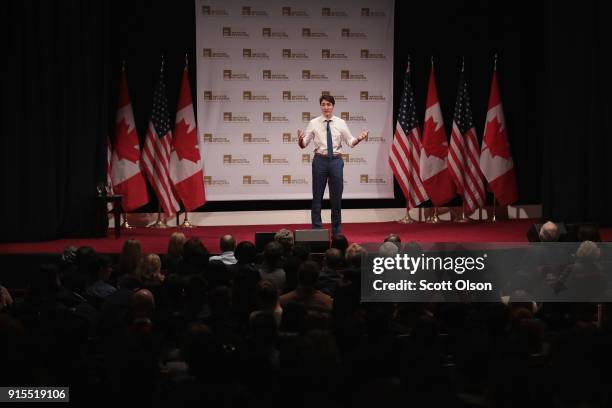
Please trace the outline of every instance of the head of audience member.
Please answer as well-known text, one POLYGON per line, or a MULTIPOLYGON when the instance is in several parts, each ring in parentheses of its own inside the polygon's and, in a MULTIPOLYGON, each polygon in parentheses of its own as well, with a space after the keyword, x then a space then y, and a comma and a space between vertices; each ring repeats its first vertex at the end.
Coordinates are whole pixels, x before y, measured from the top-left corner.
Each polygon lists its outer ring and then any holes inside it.
POLYGON ((167 256, 169 260, 173 260, 178 259, 182 256, 183 252, 183 247, 187 239, 185 235, 181 232, 174 232, 170 237, 168 244, 167 252, 167 256))
POLYGON ((284 255, 289 255, 292 251, 294 244, 294 237, 293 233, 289 230, 285 228, 283 228, 276 233, 274 237, 275 241, 282 245, 284 255))
POLYGON ((192 273, 202 273, 208 262, 209 252, 198 237, 192 237, 185 242, 183 246, 183 260, 184 264, 189 270, 185 272, 192 273))
POLYGON ((596 262, 600 257, 601 253, 600 249, 595 242, 591 241, 583 241, 580 245, 576 253, 577 260, 584 262, 596 262))
POLYGON ((383 242, 390 242, 396 245, 399 251, 400 249, 401 251, 401 239, 399 235, 394 233, 391 233, 385 237, 383 242))
POLYGON ((279 242, 275 241, 271 241, 265 245, 263 254, 264 260, 264 264, 270 269, 275 269, 279 267, 281 263, 283 254, 283 246, 279 242))
POLYGON ((257 255, 257 251, 255 246, 252 242, 248 241, 241 241, 237 246, 235 252, 235 256, 239 264, 251 264, 255 262, 257 255))
POLYGON ((220 243, 219 244, 221 253, 222 252, 234 252, 236 248, 236 242, 234 236, 230 234, 225 234, 227 235, 223 235, 220 239, 220 243))
POLYGON ((365 254, 365 249, 360 245, 356 243, 352 243, 347 249, 345 255, 347 266, 351 268, 358 269, 361 267, 361 262, 362 254, 365 254))
POLYGON ((324 265, 328 268, 336 271, 340 269, 344 266, 344 262, 343 255, 341 250, 337 248, 330 248, 325 252, 324 261, 324 265))
POLYGON ((302 263, 298 269, 298 288, 310 290, 314 290, 320 274, 320 270, 319 266, 316 262, 312 261, 307 261, 302 263))
POLYGON ((219 358, 219 354, 221 350, 218 343, 209 327, 200 323, 194 323, 188 329, 184 337, 182 347, 182 353, 191 375, 199 379, 212 378, 215 374, 216 369, 218 369, 221 362, 219 358))
POLYGON ((205 272, 205 277, 207 281, 210 288, 213 288, 219 286, 227 286, 231 285, 231 276, 226 265, 220 260, 213 260, 208 263, 205 272))
POLYGON ((149 290, 145 289, 139 289, 132 294, 129 301, 129 305, 131 313, 132 319, 151 319, 155 310, 155 300, 153 294, 149 290))
POLYGON ((541 242, 555 242, 559 240, 560 234, 558 227, 556 224, 550 221, 548 221, 542 225, 539 232, 539 237, 541 242))
POLYGON ((110 259, 104 255, 98 255, 96 263, 96 269, 95 273, 90 276, 92 282, 97 281, 101 281, 105 282, 109 280, 111 276, 112 272, 112 268, 110 259))
POLYGON ((140 268, 140 277, 144 283, 153 283, 155 284, 162 283, 164 279, 164 276, 161 272, 161 262, 160 257, 156 254, 147 254, 143 259, 140 268))
POLYGON ((86 246, 82 246, 77 249, 75 254, 76 258, 76 265, 79 271, 86 276, 92 275, 90 274, 97 269, 97 256, 96 252, 93 247, 86 246))
POLYGON ((208 296, 208 303, 210 308, 211 314, 216 317, 223 317, 227 316, 231 308, 232 302, 230 289, 226 286, 218 286, 209 291, 208 296))
POLYGON ((268 280, 260 280, 256 287, 256 297, 258 306, 260 310, 274 311, 278 304, 279 297, 278 290, 275 284, 268 280))
POLYGON ((378 252, 380 256, 385 257, 394 257, 398 254, 399 250, 399 249, 396 243, 389 241, 387 241, 380 245, 378 252))
POLYGON ((349 245, 348 240, 344 234, 337 234, 332 237, 331 244, 331 248, 335 248, 338 249, 344 254, 349 245))
POLYGON ((296 258, 301 262, 304 262, 308 260, 311 254, 310 249, 308 245, 302 242, 299 242, 294 245, 292 252, 292 256, 296 258))
POLYGON ((119 259, 119 274, 120 276, 132 274, 136 272, 138 266, 141 261, 142 255, 142 250, 141 245, 139 241, 134 239, 127 239, 124 243, 119 259))
POLYGON ((601 240, 598 229, 595 225, 588 224, 584 225, 579 225, 577 233, 577 238, 579 242, 587 241, 600 242, 601 240))

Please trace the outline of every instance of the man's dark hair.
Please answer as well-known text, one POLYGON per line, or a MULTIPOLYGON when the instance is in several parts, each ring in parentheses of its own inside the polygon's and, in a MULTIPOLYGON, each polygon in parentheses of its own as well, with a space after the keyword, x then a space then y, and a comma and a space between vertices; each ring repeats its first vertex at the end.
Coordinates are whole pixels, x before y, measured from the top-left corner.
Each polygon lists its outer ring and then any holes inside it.
POLYGON ((278 267, 282 258, 283 252, 283 248, 281 244, 275 241, 271 241, 265 245, 264 250, 264 260, 269 268, 274 268, 278 267))
POLYGON ((236 247, 236 242, 234 237, 230 234, 225 234, 227 235, 223 235, 220 239, 220 250, 223 252, 234 251, 236 247))
POLYGON ((340 268, 343 264, 344 260, 343 258, 343 254, 341 250, 337 248, 329 248, 325 253, 325 264, 328 268, 335 269, 340 268))
POLYGON ((330 95, 324 94, 326 95, 322 95, 319 99, 319 103, 321 104, 324 100, 329 102, 333 105, 335 105, 335 98, 331 95, 330 95))
POLYGON ((255 262, 257 254, 256 247, 252 242, 248 241, 241 241, 237 246, 235 250, 235 256, 239 264, 249 264, 255 262))
POLYGON ((298 273, 298 282, 300 287, 305 287, 309 288, 314 287, 319 277, 319 266, 316 262, 310 261, 306 261, 299 266, 298 273))
POLYGON ((335 248, 339 249, 342 253, 344 253, 348 247, 348 240, 344 234, 337 234, 332 237, 331 246, 331 248, 335 248))
POLYGON ((394 233, 391 233, 385 237, 384 242, 390 242, 396 245, 399 251, 400 249, 401 251, 401 239, 399 235, 394 233))

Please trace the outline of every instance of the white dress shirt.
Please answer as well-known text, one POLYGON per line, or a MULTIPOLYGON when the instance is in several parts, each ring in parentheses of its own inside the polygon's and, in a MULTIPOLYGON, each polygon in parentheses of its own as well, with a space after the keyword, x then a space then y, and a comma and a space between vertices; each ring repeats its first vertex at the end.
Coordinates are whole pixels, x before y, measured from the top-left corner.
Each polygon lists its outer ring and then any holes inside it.
MULTIPOLYGON (((308 125, 304 133, 304 137, 302 141, 302 147, 306 147, 314 139, 315 153, 320 154, 327 155, 327 124, 325 116, 321 115, 311 120, 308 125)), ((334 155, 341 154, 342 142, 351 147, 359 140, 353 136, 344 120, 336 116, 331 116, 330 126, 332 135, 333 151, 334 155)))

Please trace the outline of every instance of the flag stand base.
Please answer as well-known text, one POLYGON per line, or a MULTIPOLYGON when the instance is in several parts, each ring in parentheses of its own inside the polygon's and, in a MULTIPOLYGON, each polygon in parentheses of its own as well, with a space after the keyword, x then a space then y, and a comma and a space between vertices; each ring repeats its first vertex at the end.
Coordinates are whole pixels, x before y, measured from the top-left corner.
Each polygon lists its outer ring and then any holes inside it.
POLYGON ((185 213, 185 217, 183 223, 179 226, 182 228, 195 228, 195 224, 194 226, 188 219, 188 214, 186 210, 185 213))
POLYGON ((409 209, 407 207, 406 211, 406 215, 402 218, 397 221, 398 223, 405 224, 412 224, 417 222, 417 221, 411 218, 409 213, 409 209))
POLYGON ((434 214, 425 222, 435 224, 442 222, 438 216, 438 208, 436 207, 434 207, 434 214))
POLYGON ((158 213, 158 217, 156 221, 153 224, 149 225, 149 228, 158 228, 162 229, 164 228, 168 228, 167 224, 166 224, 165 220, 162 219, 161 214, 162 213, 158 213))
POLYGON ((461 215, 459 218, 455 220, 455 222, 460 223, 468 223, 472 221, 466 216, 466 215, 464 210, 463 209, 461 215))
POLYGON ((135 227, 130 224, 129 223, 127 217, 127 213, 123 213, 123 223, 121 224, 121 228, 126 229, 134 229, 135 227))

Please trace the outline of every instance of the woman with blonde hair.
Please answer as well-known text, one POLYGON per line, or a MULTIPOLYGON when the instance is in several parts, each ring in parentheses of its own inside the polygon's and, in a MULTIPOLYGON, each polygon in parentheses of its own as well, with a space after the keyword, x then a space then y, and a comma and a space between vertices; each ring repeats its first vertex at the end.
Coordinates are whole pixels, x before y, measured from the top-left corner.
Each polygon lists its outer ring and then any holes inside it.
POLYGON ((161 262, 160 257, 156 254, 147 254, 143 259, 140 265, 139 270, 139 276, 145 285, 146 284, 151 283, 155 284, 162 283, 165 277, 161 272, 161 262))

